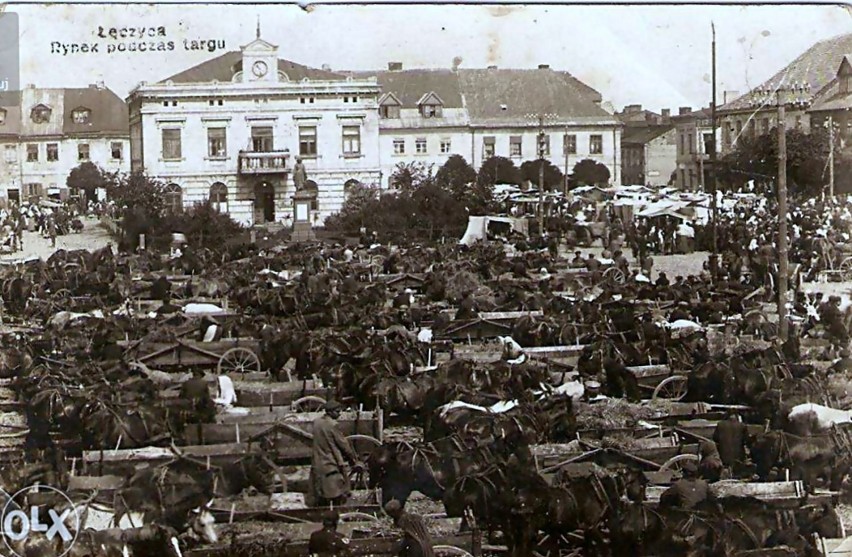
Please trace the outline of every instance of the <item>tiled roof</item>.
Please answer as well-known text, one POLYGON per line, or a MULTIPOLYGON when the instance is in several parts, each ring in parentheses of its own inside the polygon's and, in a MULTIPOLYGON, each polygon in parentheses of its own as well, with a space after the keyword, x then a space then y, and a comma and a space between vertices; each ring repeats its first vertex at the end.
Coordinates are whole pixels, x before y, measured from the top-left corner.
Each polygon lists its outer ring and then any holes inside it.
POLYGON ((839 83, 836 79, 831 83, 818 95, 810 109, 812 112, 840 110, 852 108, 852 93, 840 93, 839 88, 839 83))
MULTIPOLYGON (((833 80, 844 56, 852 52, 852 33, 818 42, 785 67, 755 89, 767 89, 774 90, 781 84, 786 86, 795 83, 806 83, 810 85, 811 95, 815 95, 833 80)), ((750 100, 751 91, 718 109, 725 111, 751 109, 750 100)))
POLYGON ((554 115, 548 120, 555 123, 578 122, 619 124, 619 120, 599 106, 600 94, 575 78, 570 73, 543 69, 530 70, 468 69, 459 71, 461 90, 470 114, 472 125, 509 125, 536 122, 528 116, 541 113, 554 115))
MULTIPOLYGON (((170 80, 175 83, 207 83, 215 80, 221 82, 231 82, 235 74, 242 70, 242 53, 238 51, 232 51, 197 65, 165 79, 160 82, 163 83, 170 80)), ((299 81, 307 77, 313 80, 340 80, 345 79, 345 75, 338 73, 312 68, 279 58, 278 63, 278 69, 286 74, 290 81, 299 81)))
POLYGON ((622 136, 622 144, 626 144, 643 145, 657 138, 674 129, 674 125, 661 125, 659 126, 650 126, 642 128, 636 127, 628 127, 624 129, 622 136))
POLYGON ((392 93, 401 103, 403 108, 416 108, 420 100, 430 92, 435 93, 443 102, 444 108, 464 108, 461 92, 458 72, 444 69, 416 69, 411 70, 368 72, 354 72, 352 76, 361 77, 376 77, 383 93, 392 93))
POLYGON ((63 132, 70 135, 88 133, 110 133, 125 134, 129 133, 128 105, 110 89, 90 87, 75 89, 64 89, 64 105, 65 111, 63 123, 63 132), (91 110, 90 122, 84 123, 75 123, 72 117, 72 112, 81 106, 91 110))
MULTIPOLYGON (((50 98, 56 99, 63 111, 61 126, 61 133, 66 135, 105 134, 127 135, 129 131, 128 108, 125 102, 109 89, 92 86, 87 88, 37 89, 39 93, 49 94, 50 98), (78 108, 88 108, 91 112, 89 123, 83 124, 74 123, 72 112, 78 108)), ((6 123, 0 127, 0 135, 29 135, 33 133, 25 118, 29 118, 29 107, 20 106, 23 92, 0 93, 0 106, 7 111, 6 123)), ((54 134, 59 132, 59 122, 50 128, 55 128, 54 134)))

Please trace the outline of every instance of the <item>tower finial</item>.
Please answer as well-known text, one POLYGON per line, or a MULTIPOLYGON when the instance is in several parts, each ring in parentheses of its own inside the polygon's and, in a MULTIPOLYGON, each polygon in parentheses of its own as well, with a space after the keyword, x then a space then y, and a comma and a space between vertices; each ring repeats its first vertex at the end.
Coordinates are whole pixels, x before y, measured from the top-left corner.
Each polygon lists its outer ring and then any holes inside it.
POLYGON ((260 19, 258 14, 257 18, 256 37, 258 39, 260 39, 261 35, 260 24, 260 19))

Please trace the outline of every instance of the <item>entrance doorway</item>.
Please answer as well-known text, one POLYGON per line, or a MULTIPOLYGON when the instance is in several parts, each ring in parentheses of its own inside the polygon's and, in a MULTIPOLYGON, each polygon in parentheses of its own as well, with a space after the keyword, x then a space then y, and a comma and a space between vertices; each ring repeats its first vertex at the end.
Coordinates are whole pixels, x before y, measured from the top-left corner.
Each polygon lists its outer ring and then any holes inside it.
POLYGON ((255 189, 254 212, 254 219, 256 224, 261 224, 269 222, 274 222, 275 218, 275 193, 274 188, 271 183, 264 181, 256 184, 255 189))

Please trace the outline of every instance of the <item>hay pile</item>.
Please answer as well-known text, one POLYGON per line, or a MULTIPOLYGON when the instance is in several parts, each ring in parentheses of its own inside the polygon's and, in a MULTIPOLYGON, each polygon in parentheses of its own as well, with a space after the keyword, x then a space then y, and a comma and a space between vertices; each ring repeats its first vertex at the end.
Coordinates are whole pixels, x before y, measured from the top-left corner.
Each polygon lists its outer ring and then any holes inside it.
MULTIPOLYGON (((682 414, 685 403, 681 403, 664 399, 646 401, 640 404, 630 403, 623 399, 609 398, 592 404, 582 403, 575 403, 576 422, 579 429, 594 429, 605 430, 636 427, 639 421, 668 416, 682 414)), ((702 411, 700 405, 697 410, 702 411)))
POLYGON ((460 271, 448 277, 446 288, 446 293, 447 299, 457 303, 462 299, 466 293, 472 293, 474 299, 477 307, 481 311, 488 311, 493 309, 496 304, 496 299, 494 291, 484 283, 480 277, 469 271, 460 271))

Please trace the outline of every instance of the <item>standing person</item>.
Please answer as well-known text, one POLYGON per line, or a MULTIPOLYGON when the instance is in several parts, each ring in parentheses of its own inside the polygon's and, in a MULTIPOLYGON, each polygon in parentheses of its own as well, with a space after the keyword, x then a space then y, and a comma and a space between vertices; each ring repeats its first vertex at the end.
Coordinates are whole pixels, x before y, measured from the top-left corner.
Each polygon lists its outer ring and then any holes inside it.
POLYGON ((47 221, 47 228, 49 239, 50 237, 52 247, 56 247, 57 228, 55 220, 52 216, 47 221))
POLYGON ((726 420, 718 422, 713 436, 713 440, 716 444, 719 456, 723 465, 730 474, 734 475, 746 461, 746 444, 748 436, 748 429, 746 425, 741 423, 737 414, 731 413, 726 420))
POLYGON ((180 398, 187 402, 191 408, 199 422, 204 423, 210 423, 215 420, 216 410, 215 404, 210 394, 208 383, 204 378, 204 373, 202 369, 195 367, 192 371, 192 378, 184 382, 180 391, 180 398))
POLYGON ((402 504, 395 499, 388 502, 385 507, 385 511, 393 520, 395 525, 402 530, 403 538, 397 546, 395 554, 399 557, 434 557, 433 543, 430 535, 421 516, 404 511, 402 504))
POLYGON ((312 458, 310 474, 310 484, 317 506, 344 505, 351 492, 348 463, 358 467, 362 466, 352 446, 340 430, 337 423, 342 407, 338 401, 330 400, 325 404, 325 414, 317 418, 313 423, 313 435, 312 458))
POLYGON ((311 534, 308 547, 308 552, 311 557, 348 557, 352 554, 350 547, 350 541, 339 532, 337 530, 339 519, 339 513, 335 510, 331 510, 322 519, 323 528, 311 534))

